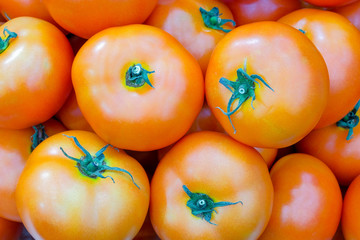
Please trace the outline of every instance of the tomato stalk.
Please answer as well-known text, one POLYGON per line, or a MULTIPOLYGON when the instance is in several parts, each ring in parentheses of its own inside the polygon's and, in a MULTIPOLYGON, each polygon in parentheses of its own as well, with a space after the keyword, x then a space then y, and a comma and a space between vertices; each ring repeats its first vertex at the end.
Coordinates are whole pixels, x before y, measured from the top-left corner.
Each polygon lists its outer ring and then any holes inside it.
POLYGON ((126 85, 128 86, 137 88, 142 86, 146 83, 152 87, 153 88, 154 88, 150 81, 148 77, 148 74, 154 73, 156 71, 149 71, 145 69, 140 65, 142 64, 135 64, 128 69, 126 73, 126 85))
POLYGON ((48 136, 45 131, 45 128, 43 124, 39 124, 35 126, 33 126, 33 128, 35 131, 35 132, 31 137, 32 144, 31 147, 31 151, 32 151, 43 141, 47 138, 48 138, 48 136))
POLYGON ((222 113, 228 116, 230 122, 234 130, 235 135, 236 131, 231 119, 231 115, 235 113, 248 98, 252 98, 251 105, 254 110, 253 103, 255 99, 255 83, 257 83, 260 88, 260 83, 256 79, 260 80, 265 86, 274 91, 263 79, 262 77, 256 74, 248 75, 246 66, 248 61, 245 59, 244 68, 239 68, 237 71, 237 77, 236 81, 231 81, 225 78, 221 78, 219 81, 222 85, 232 92, 232 95, 228 103, 227 108, 227 113, 219 107, 215 107, 222 111, 222 113), (238 99, 238 105, 235 109, 231 111, 231 107, 233 102, 238 99))
POLYGON ((187 206, 191 209, 191 213, 195 216, 199 217, 206 220, 207 222, 211 224, 216 225, 217 224, 211 222, 212 212, 218 213, 215 209, 217 207, 222 207, 230 205, 234 205, 238 203, 242 203, 240 204, 243 205, 242 201, 234 202, 236 203, 228 202, 214 202, 207 194, 201 193, 193 193, 184 185, 183 184, 183 189, 190 198, 187 202, 187 206))
POLYGON ((81 145, 76 137, 64 135, 65 136, 73 139, 77 147, 79 147, 81 151, 86 155, 78 159, 68 155, 61 146, 60 149, 66 157, 77 162, 77 166, 80 172, 84 175, 91 178, 98 178, 96 177, 105 178, 109 178, 115 183, 114 179, 110 176, 104 176, 101 174, 107 170, 116 171, 125 173, 129 175, 132 181, 136 187, 140 189, 140 188, 135 182, 133 177, 130 172, 124 169, 116 167, 111 167, 106 165, 104 151, 111 145, 109 144, 105 145, 105 146, 95 153, 94 157, 81 145))
POLYGON ((5 27, 3 31, 4 39, 2 38, 0 38, 0 53, 4 52, 8 47, 10 43, 10 40, 17 37, 17 34, 14 32, 12 32, 5 27), (7 33, 7 37, 6 35, 7 33))
POLYGON ((354 128, 358 125, 359 121, 359 117, 356 114, 360 106, 360 101, 358 101, 358 102, 352 111, 349 112, 346 116, 336 123, 337 126, 340 127, 347 129, 349 129, 349 131, 346 140, 350 140, 352 138, 353 132, 353 128, 354 128))
POLYGON ((224 31, 226 33, 230 32, 232 30, 230 29, 224 29, 222 26, 228 22, 230 22, 234 25, 232 26, 236 26, 236 22, 230 19, 222 19, 219 17, 223 14, 220 14, 219 9, 216 7, 212 8, 210 11, 206 11, 206 10, 200 7, 200 12, 202 16, 205 26, 212 29, 224 31))

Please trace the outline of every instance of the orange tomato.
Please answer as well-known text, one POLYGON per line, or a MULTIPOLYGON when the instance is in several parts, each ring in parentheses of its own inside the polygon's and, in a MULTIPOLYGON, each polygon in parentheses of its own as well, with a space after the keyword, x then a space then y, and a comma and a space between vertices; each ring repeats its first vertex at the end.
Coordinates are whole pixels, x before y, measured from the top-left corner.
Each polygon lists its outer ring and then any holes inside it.
POLYGON ((360 217, 360 209, 358 206, 360 199, 360 174, 352 181, 349 187, 346 192, 344 199, 342 217, 342 221, 341 225, 342 227, 342 231, 346 240, 355 240, 360 239, 360 231, 359 227, 360 217))
POLYGON ((329 7, 342 6, 348 4, 349 4, 356 1, 357 0, 304 0, 307 2, 313 5, 324 7, 329 7))
POLYGON ((355 1, 355 2, 345 6, 340 7, 333 9, 333 11, 342 15, 352 22, 351 23, 359 30, 360 30, 360 1, 355 1))
POLYGON ((19 240, 20 235, 21 231, 22 224, 21 224, 17 222, 10 221, 2 218, 0 218, 0 240, 19 240))
POLYGON ((318 159, 309 155, 300 153, 287 155, 275 163, 270 172, 272 182, 274 186, 274 204, 270 220, 264 232, 258 240, 275 240, 284 239, 291 240, 304 239, 308 240, 331 239, 334 235, 339 224, 342 206, 342 197, 340 189, 335 177, 329 168, 322 162, 318 159))
POLYGON ((278 151, 278 149, 270 148, 255 148, 255 150, 257 150, 263 158, 269 169, 271 167, 276 158, 278 151))

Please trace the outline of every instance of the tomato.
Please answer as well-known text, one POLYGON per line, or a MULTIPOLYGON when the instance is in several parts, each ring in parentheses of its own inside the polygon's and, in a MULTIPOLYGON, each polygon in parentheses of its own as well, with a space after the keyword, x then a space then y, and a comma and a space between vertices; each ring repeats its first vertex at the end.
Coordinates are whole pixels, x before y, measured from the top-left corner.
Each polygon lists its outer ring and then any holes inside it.
POLYGON ((274 186, 274 204, 270 220, 264 232, 258 240, 301 239, 313 240, 326 239, 331 239, 334 235, 339 224, 341 214, 342 202, 342 197, 340 189, 335 177, 329 168, 322 162, 318 159, 310 155, 297 153, 288 155, 284 157, 275 163, 270 172, 272 182, 274 186))
POLYGON ((70 130, 78 130, 93 131, 91 127, 84 117, 78 105, 75 93, 73 90, 70 95, 60 110, 56 113, 56 117, 70 130))
POLYGON ((271 20, 276 21, 281 17, 301 7, 301 4, 299 0, 231 0, 228 4, 234 16, 236 23, 239 25, 260 21, 271 20))
POLYGON ((82 38, 89 38, 96 33, 107 28, 138 23, 143 23, 153 10, 158 0, 123 0, 119 1, 107 0, 85 0, 81 1, 75 0, 43 0, 50 14, 59 25, 70 32, 82 38))
POLYGON ((278 151, 278 149, 270 148, 255 148, 255 150, 257 150, 263 158, 269 169, 271 167, 276 158, 278 151))
POLYGON ((0 140, 0 163, 3 167, 0 170, 1 179, 0 184, 0 217, 19 222, 21 221, 20 217, 16 208, 15 195, 14 195, 18 179, 33 148, 46 137, 44 133, 48 136, 55 135, 53 134, 67 130, 60 123, 54 120, 49 120, 41 126, 40 125, 35 127, 36 133, 33 128, 29 128, 17 130, 0 129, 0 134, 2 137, 0 140))
POLYGON ((139 232, 135 237, 133 240, 159 240, 159 239, 156 234, 153 228, 151 223, 149 214, 148 214, 145 219, 144 223, 139 232))
POLYGON ((349 4, 356 1, 357 0, 304 0, 309 3, 317 6, 328 7, 342 6, 348 4, 349 4))
POLYGON ((204 131, 188 135, 179 141, 164 157, 160 162, 156 170, 151 183, 151 194, 150 217, 154 228, 160 239, 202 239, 206 240, 213 239, 257 239, 264 229, 268 221, 272 208, 273 190, 267 167, 259 153, 252 148, 242 144, 221 133, 204 131))
POLYGON ((348 186, 355 177, 360 174, 360 151, 359 147, 360 141, 360 127, 357 126, 359 121, 359 116, 354 114, 357 110, 351 113, 341 121, 336 124, 323 128, 314 130, 297 144, 296 147, 298 151, 310 154, 322 160, 333 172, 341 185, 348 186), (348 121, 353 121, 352 126, 348 125, 348 121), (342 122, 346 125, 340 123, 342 122))
POLYGON ((143 223, 149 206, 149 182, 144 170, 138 162, 121 151, 108 145, 92 132, 74 130, 54 135, 41 143, 31 154, 20 178, 16 190, 16 204, 23 222, 30 234, 36 239, 79 239, 131 239, 137 234, 143 223))
POLYGON ((0 240, 19 240, 22 225, 19 223, 0 218, 0 240))
POLYGON ((342 217, 341 224, 343 233, 346 240, 353 240, 360 239, 360 231, 359 227, 360 215, 360 209, 358 208, 358 204, 360 200, 360 174, 352 181, 349 187, 346 192, 344 199, 342 217))
POLYGON ((107 29, 97 34, 85 43, 76 56, 73 64, 72 77, 75 91, 79 106, 85 118, 96 133, 107 142, 119 148, 138 151, 149 151, 161 148, 173 143, 182 137, 191 126, 201 108, 204 98, 204 82, 201 70, 197 62, 171 35, 160 29, 151 26, 141 25, 131 25, 127 26, 107 29))
MULTIPOLYGON (((4 39, 10 44, 5 44, 4 50, 0 55, 0 77, 1 81, 0 96, 0 128, 22 129, 33 126, 43 122, 51 118, 61 107, 65 101, 71 90, 71 66, 73 59, 73 53, 70 45, 63 33, 51 24, 42 20, 30 17, 19 17, 9 21, 0 27, 0 33, 6 32, 4 39)), ((0 46, 4 43, 1 39, 0 46)))
POLYGON ((205 73, 212 51, 216 45, 225 35, 229 31, 233 29, 236 24, 233 20, 232 14, 230 10, 225 4, 215 0, 176 0, 172 1, 164 0, 159 0, 159 2, 155 9, 145 23, 162 29, 169 33, 173 36, 196 58, 200 65, 203 73, 205 73))
POLYGON ((206 76, 206 95, 207 101, 213 113, 228 134, 237 140, 251 146, 267 148, 282 148, 293 144, 300 140, 313 129, 319 120, 327 102, 329 85, 327 68, 321 55, 313 44, 301 32, 281 23, 266 21, 243 25, 237 28, 224 37, 215 48, 210 61, 206 76))
POLYGON ((344 16, 349 20, 350 20, 355 27, 359 30, 360 30, 360 1, 357 1, 355 2, 345 6, 340 7, 333 9, 333 11, 340 14, 344 16))
POLYGON ((328 126, 338 121, 349 112, 360 98, 360 82, 356 81, 360 76, 360 49, 358 45, 360 41, 360 32, 353 26, 349 20, 342 16, 333 12, 315 9, 302 9, 291 13, 283 17, 279 21, 290 25, 297 29, 302 29, 307 37, 314 43, 321 53, 325 60, 329 72, 330 86, 330 93, 328 102, 325 110, 317 126, 319 128, 328 126))

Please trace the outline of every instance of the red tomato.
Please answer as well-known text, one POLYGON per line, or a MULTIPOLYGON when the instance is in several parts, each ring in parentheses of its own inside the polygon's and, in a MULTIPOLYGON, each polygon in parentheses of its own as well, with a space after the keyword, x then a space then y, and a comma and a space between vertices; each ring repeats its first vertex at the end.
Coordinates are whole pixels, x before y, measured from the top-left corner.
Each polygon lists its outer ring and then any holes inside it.
POLYGON ((203 72, 205 73, 212 52, 217 43, 224 37, 226 33, 234 28, 235 24, 231 11, 225 4, 215 0, 175 0, 171 1, 167 0, 159 0, 159 2, 155 9, 145 23, 162 29, 169 33, 173 36, 196 58, 200 65, 203 72))
POLYGON ((327 102, 329 85, 327 68, 321 55, 311 41, 299 31, 280 23, 268 21, 248 24, 238 27, 223 38, 216 47, 211 57, 206 76, 206 93, 207 101, 213 113, 229 135, 239 141, 251 146, 267 148, 279 148, 291 145, 300 140, 313 129, 319 120, 327 102))
POLYGON ((20 223, 11 221, 1 218, 0 219, 0 240, 19 240, 22 225, 20 223))
POLYGON ((99 33, 87 41, 77 54, 73 64, 72 77, 75 91, 79 106, 86 119, 95 132, 107 142, 119 148, 140 151, 148 151, 158 149, 170 145, 182 137, 191 126, 201 108, 204 98, 204 82, 201 70, 197 62, 171 35, 160 29, 151 26, 141 25, 131 25, 123 27, 111 28, 99 33))
POLYGON ((340 220, 342 204, 342 197, 340 189, 335 177, 329 168, 322 162, 316 158, 305 154, 291 154, 284 157, 275 163, 270 173, 274 189, 274 205, 269 223, 259 240, 277 240, 281 239, 292 240, 304 239, 309 240, 330 239, 334 236, 340 220))
POLYGON ((0 168, 1 181, 0 182, 0 217, 20 222, 21 220, 16 207, 15 198, 15 191, 18 180, 21 173, 33 148, 46 137, 66 130, 60 123, 54 120, 49 120, 41 126, 37 126, 36 128, 38 132, 35 132, 33 128, 29 128, 17 130, 0 129, 0 134, 2 137, 0 140, 0 164, 7 167, 0 168))
POLYGON ((43 0, 50 14, 59 25, 70 32, 82 38, 89 38, 96 33, 110 27, 126 25, 138 23, 143 23, 153 10, 158 0, 123 0, 119 1, 107 0, 84 0, 80 1, 76 0, 43 0))
POLYGON ((360 230, 359 226, 360 218, 360 210, 358 207, 360 200, 360 174, 352 182, 346 192, 344 199, 342 217, 342 229, 344 236, 346 240, 355 240, 360 239, 360 230))
POLYGON ((149 182, 144 170, 138 162, 121 151, 108 145, 92 132, 80 131, 73 130, 52 136, 41 143, 31 154, 20 178, 16 190, 16 204, 23 222, 30 234, 36 239, 65 239, 70 240, 75 239, 79 240, 86 239, 132 239, 140 229, 145 219, 149 203, 149 182))
POLYGON ((355 0, 303 0, 309 3, 317 6, 328 7, 332 7, 345 5, 357 1, 355 0))
POLYGON ((338 13, 344 16, 349 20, 350 20, 355 27, 359 30, 360 30, 360 1, 353 2, 355 3, 333 9, 333 11, 338 13))
POLYGON ((201 239, 206 240, 217 239, 257 239, 264 229, 271 213, 272 206, 273 190, 267 167, 259 153, 252 148, 242 144, 221 133, 203 131, 188 135, 178 142, 165 156, 158 165, 151 183, 151 195, 150 218, 156 232, 161 239, 173 239, 182 240, 201 239))
POLYGON ((299 0, 231 0, 228 4, 234 16, 236 23, 239 25, 260 21, 271 20, 276 21, 281 17, 297 9, 301 9, 301 4, 299 0))
POLYGON ((319 128, 328 126, 338 121, 349 112, 360 98, 360 82, 355 79, 360 79, 360 49, 358 44, 360 41, 360 32, 353 26, 349 20, 342 16, 333 12, 315 9, 302 9, 291 13, 283 17, 278 21, 290 25, 297 29, 302 29, 307 37, 314 43, 324 58, 329 72, 330 86, 330 93, 328 102, 325 111, 316 127, 319 128))
POLYGON ((0 55, 0 77, 1 81, 0 96, 0 127, 4 128, 21 129, 33 126, 43 122, 51 118, 61 107, 65 101, 71 90, 71 66, 73 59, 73 53, 70 45, 63 33, 51 24, 42 20, 30 17, 19 17, 9 21, 0 27, 0 33, 8 31, 5 35, 5 42, 10 43, 1 46, 4 42, 0 41, 0 46, 5 49, 0 55))

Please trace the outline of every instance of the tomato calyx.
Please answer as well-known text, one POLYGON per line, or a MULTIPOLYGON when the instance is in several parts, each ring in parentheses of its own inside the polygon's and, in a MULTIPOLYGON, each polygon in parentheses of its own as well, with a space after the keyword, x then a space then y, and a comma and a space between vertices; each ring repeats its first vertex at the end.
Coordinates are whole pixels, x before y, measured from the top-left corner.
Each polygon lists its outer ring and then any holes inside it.
POLYGON ((358 101, 358 102, 352 111, 349 112, 346 116, 336 123, 337 126, 340 127, 347 129, 349 129, 349 131, 346 140, 350 140, 352 138, 353 132, 353 128, 354 128, 358 125, 359 121, 359 117, 356 114, 360 106, 360 101, 358 101))
POLYGON ((18 35, 14 32, 12 32, 5 27, 3 32, 4 38, 1 38, 0 36, 0 53, 4 52, 8 47, 10 43, 10 40, 16 38, 17 36, 18 35))
POLYGON ((40 124, 33 126, 33 128, 35 132, 31 137, 31 141, 32 143, 31 148, 31 152, 43 141, 47 138, 48 138, 48 136, 45 131, 45 126, 43 124, 40 124))
POLYGON ((222 19, 219 17, 223 14, 220 14, 219 9, 216 7, 213 8, 209 11, 207 11, 201 7, 200 8, 200 12, 202 16, 205 26, 212 29, 224 31, 226 33, 230 32, 232 30, 230 29, 224 29, 222 26, 227 23, 230 22, 234 25, 232 26, 236 26, 236 22, 230 19, 222 19))
POLYGON ((64 135, 65 136, 73 139, 77 147, 79 147, 81 151, 86 155, 82 156, 78 159, 68 155, 61 146, 60 149, 66 157, 77 162, 77 167, 82 174, 88 177, 93 178, 98 178, 96 177, 105 178, 109 178, 115 183, 114 179, 110 176, 104 176, 102 175, 106 170, 117 171, 125 173, 129 175, 132 181, 136 187, 140 189, 140 188, 135 182, 133 177, 130 172, 124 169, 116 167, 111 167, 106 165, 104 151, 111 145, 109 144, 105 145, 105 146, 95 153, 94 157, 81 145, 76 137, 64 135))
POLYGON ((211 222, 212 212, 218 213, 217 212, 214 208, 221 207, 222 207, 230 205, 234 205, 240 203, 243 205, 242 201, 234 202, 214 202, 207 194, 201 193, 193 193, 185 186, 187 185, 183 185, 183 189, 190 198, 187 202, 187 206, 191 209, 191 212, 194 216, 199 217, 204 220, 213 225, 218 225, 216 224, 211 222))
POLYGON ((245 58, 244 67, 237 70, 237 78, 235 81, 231 81, 225 78, 221 78, 219 81, 222 85, 232 92, 231 98, 229 100, 227 107, 227 113, 219 107, 215 107, 221 110, 223 114, 227 115, 235 134, 236 130, 233 124, 231 119, 231 115, 235 113, 248 98, 252 98, 251 105, 254 110, 253 103, 255 99, 255 83, 257 83, 260 88, 260 83, 256 79, 260 80, 265 86, 274 91, 265 81, 262 77, 256 74, 249 75, 247 72, 247 61, 245 58), (231 111, 231 107, 233 102, 238 99, 238 104, 235 109, 231 111))
POLYGON ((126 84, 127 86, 137 88, 142 86, 146 83, 151 86, 150 87, 154 88, 150 81, 148 77, 148 74, 151 74, 155 72, 156 71, 149 71, 145 69, 140 65, 142 64, 135 64, 128 69, 126 73, 126 84))

